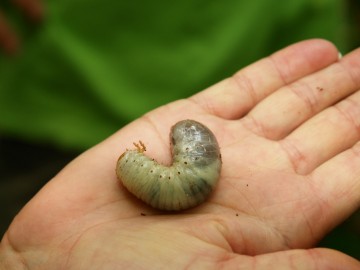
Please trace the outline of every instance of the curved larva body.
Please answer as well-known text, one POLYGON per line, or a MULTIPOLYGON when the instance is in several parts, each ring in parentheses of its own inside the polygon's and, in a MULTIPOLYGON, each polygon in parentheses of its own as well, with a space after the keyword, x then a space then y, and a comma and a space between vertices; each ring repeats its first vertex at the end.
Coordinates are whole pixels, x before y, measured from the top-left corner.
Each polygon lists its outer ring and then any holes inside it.
POLYGON ((145 147, 140 141, 141 146, 136 144, 137 150, 128 150, 121 155, 117 163, 116 170, 117 175, 127 189, 137 197, 153 207, 164 210, 181 210, 196 206, 204 201, 214 188, 219 178, 221 167, 221 157, 219 147, 216 139, 212 132, 202 124, 192 120, 185 120, 179 122, 172 127, 170 135, 171 147, 173 158, 173 164, 169 167, 160 164, 154 160, 144 155, 145 147))

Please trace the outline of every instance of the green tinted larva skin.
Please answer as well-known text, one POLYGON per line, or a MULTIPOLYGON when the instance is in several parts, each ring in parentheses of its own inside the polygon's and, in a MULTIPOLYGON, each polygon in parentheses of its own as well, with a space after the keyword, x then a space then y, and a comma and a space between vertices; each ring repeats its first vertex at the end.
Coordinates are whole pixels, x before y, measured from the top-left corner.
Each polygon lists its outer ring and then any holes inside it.
POLYGON ((219 146, 213 133, 206 127, 200 123, 193 120, 184 120, 175 124, 171 129, 170 138, 173 161, 171 166, 165 166, 148 157, 143 153, 146 149, 144 144, 140 141, 140 145, 136 144, 137 149, 133 150, 128 150, 119 157, 116 168, 117 176, 126 188, 137 197, 146 203, 157 209, 174 211, 187 209, 195 206, 205 201, 216 185, 218 181, 222 164, 219 146))

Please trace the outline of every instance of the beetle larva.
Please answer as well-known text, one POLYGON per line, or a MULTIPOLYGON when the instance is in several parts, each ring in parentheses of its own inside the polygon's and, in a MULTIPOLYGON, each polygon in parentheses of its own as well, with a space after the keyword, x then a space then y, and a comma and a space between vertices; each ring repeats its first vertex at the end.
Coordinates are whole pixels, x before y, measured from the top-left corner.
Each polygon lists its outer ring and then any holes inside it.
POLYGON ((204 125, 193 120, 184 120, 175 124, 171 129, 170 138, 173 161, 172 165, 168 167, 160 164, 142 153, 146 150, 145 146, 140 140, 140 144, 133 143, 137 149, 133 150, 127 150, 119 157, 116 168, 116 172, 119 179, 128 190, 141 200, 155 208, 163 210, 182 210, 193 207, 201 203, 206 199, 213 189, 218 181, 222 164, 219 146, 214 134, 204 125))

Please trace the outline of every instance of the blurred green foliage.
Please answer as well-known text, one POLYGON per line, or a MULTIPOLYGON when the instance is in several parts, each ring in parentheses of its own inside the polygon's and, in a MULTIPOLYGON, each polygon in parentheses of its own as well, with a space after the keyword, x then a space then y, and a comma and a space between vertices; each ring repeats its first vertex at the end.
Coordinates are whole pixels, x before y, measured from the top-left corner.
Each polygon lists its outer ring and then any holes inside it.
POLYGON ((242 67, 287 45, 307 38, 324 38, 334 42, 344 54, 349 50, 348 24, 346 10, 346 2, 336 0, 248 1, 229 0, 221 1, 165 1, 65 0, 59 1, 45 0, 47 10, 46 19, 39 28, 32 27, 8 5, 3 7, 11 16, 13 23, 24 40, 22 51, 16 57, 0 56, 0 132, 53 143, 64 148, 85 149, 100 141, 127 123, 154 108, 174 100, 187 97, 232 74, 242 67))

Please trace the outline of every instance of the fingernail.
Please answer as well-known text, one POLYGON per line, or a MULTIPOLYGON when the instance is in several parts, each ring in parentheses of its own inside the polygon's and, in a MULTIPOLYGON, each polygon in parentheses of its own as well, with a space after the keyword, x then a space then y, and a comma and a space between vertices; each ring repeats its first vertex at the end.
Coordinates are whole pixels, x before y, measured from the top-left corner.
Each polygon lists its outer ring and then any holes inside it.
POLYGON ((340 60, 343 56, 341 52, 338 52, 338 60, 340 60))

